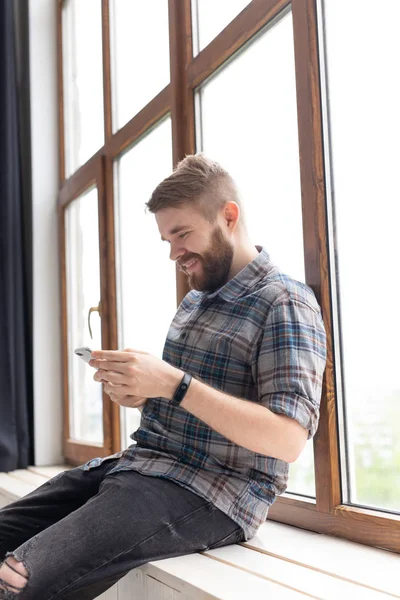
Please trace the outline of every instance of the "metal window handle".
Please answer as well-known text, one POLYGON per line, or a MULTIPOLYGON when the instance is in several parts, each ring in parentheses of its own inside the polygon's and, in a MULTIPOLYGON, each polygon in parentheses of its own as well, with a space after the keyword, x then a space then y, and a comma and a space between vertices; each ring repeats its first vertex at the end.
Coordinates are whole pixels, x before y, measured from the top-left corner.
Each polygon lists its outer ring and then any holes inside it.
POLYGON ((92 307, 89 309, 88 318, 88 326, 91 339, 93 339, 92 331, 90 321, 91 313, 94 312, 98 312, 99 314, 100 319, 101 317, 101 302, 99 302, 98 306, 94 307, 92 307))

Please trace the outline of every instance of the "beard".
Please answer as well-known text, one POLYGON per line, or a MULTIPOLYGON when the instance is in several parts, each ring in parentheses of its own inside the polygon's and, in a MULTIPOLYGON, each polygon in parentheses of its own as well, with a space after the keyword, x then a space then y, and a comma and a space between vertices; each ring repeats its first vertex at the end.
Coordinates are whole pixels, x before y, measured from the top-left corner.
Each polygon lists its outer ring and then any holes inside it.
POLYGON ((216 226, 212 233, 211 238, 210 247, 200 256, 195 254, 192 258, 197 258, 199 262, 199 266, 200 272, 188 274, 189 286, 193 289, 199 291, 212 293, 226 284, 229 279, 229 274, 232 264, 234 252, 232 244, 225 238, 220 227, 216 226))

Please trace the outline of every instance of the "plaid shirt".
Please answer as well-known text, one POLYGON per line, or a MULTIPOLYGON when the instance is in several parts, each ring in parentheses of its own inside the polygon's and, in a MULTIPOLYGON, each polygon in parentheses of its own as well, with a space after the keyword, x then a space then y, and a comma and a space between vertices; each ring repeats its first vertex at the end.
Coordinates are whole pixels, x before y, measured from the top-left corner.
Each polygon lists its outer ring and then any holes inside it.
MULTIPOLYGON (((313 436, 317 428, 323 375, 326 361, 326 336, 320 310, 312 290, 308 286, 280 273, 263 247, 257 246, 258 256, 214 294, 190 290, 180 305, 169 329, 163 353, 164 360, 226 394, 261 404, 275 413, 286 415, 296 420, 313 436)), ((130 436, 138 443, 117 454, 121 458, 109 473, 132 469, 146 475, 170 479, 210 501, 242 527, 246 540, 254 536, 266 518, 269 507, 278 495, 286 490, 288 475, 288 463, 251 451, 230 441, 181 407, 173 405, 163 397, 149 398, 143 409, 140 428, 130 436)), ((108 458, 94 459, 85 465, 86 470, 108 458)))

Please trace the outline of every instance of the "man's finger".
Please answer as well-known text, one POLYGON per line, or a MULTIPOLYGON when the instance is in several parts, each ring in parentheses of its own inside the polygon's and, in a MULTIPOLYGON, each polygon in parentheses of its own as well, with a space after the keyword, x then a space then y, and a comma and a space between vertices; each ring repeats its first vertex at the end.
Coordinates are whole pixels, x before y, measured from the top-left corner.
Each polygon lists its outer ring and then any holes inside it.
POLYGON ((104 384, 105 389, 108 390, 113 393, 119 394, 124 393, 122 394, 126 394, 126 385, 121 383, 121 384, 116 383, 107 381, 105 381, 104 384))
POLYGON ((123 362, 119 362, 100 359, 91 359, 89 363, 94 368, 107 371, 113 371, 117 372, 122 373, 124 368, 126 365, 127 361, 123 362))
POLYGON ((125 381, 122 380, 127 376, 122 373, 114 371, 108 371, 100 369, 95 372, 93 379, 96 381, 112 381, 113 383, 125 385, 125 381))
POLYGON ((140 354, 146 354, 148 353, 137 349, 130 348, 123 351, 117 350, 93 350, 90 356, 94 359, 99 359, 120 362, 125 362, 129 361, 129 353, 135 354, 133 353, 140 354))
POLYGON ((116 403, 122 406, 133 408, 141 408, 146 402, 148 398, 142 398, 137 396, 127 395, 123 395, 119 396, 112 392, 108 394, 111 400, 116 403))
POLYGON ((100 374, 101 379, 116 385, 127 385, 127 380, 126 382, 127 375, 119 372, 111 371, 106 371, 105 370, 104 375, 101 370, 97 372, 100 374))
POLYGON ((92 359, 111 361, 118 362, 126 362, 130 360, 129 352, 115 351, 111 351, 95 350, 97 351, 92 351, 91 356, 92 359))

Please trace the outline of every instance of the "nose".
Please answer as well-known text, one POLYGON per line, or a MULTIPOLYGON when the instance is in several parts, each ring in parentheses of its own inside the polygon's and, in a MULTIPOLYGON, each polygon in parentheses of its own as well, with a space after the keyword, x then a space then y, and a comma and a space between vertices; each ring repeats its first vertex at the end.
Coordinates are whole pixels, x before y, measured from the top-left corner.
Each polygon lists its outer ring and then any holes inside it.
POLYGON ((176 245, 172 242, 171 241, 170 250, 170 258, 172 261, 176 261, 185 254, 185 248, 181 247, 178 246, 180 245, 176 245))

